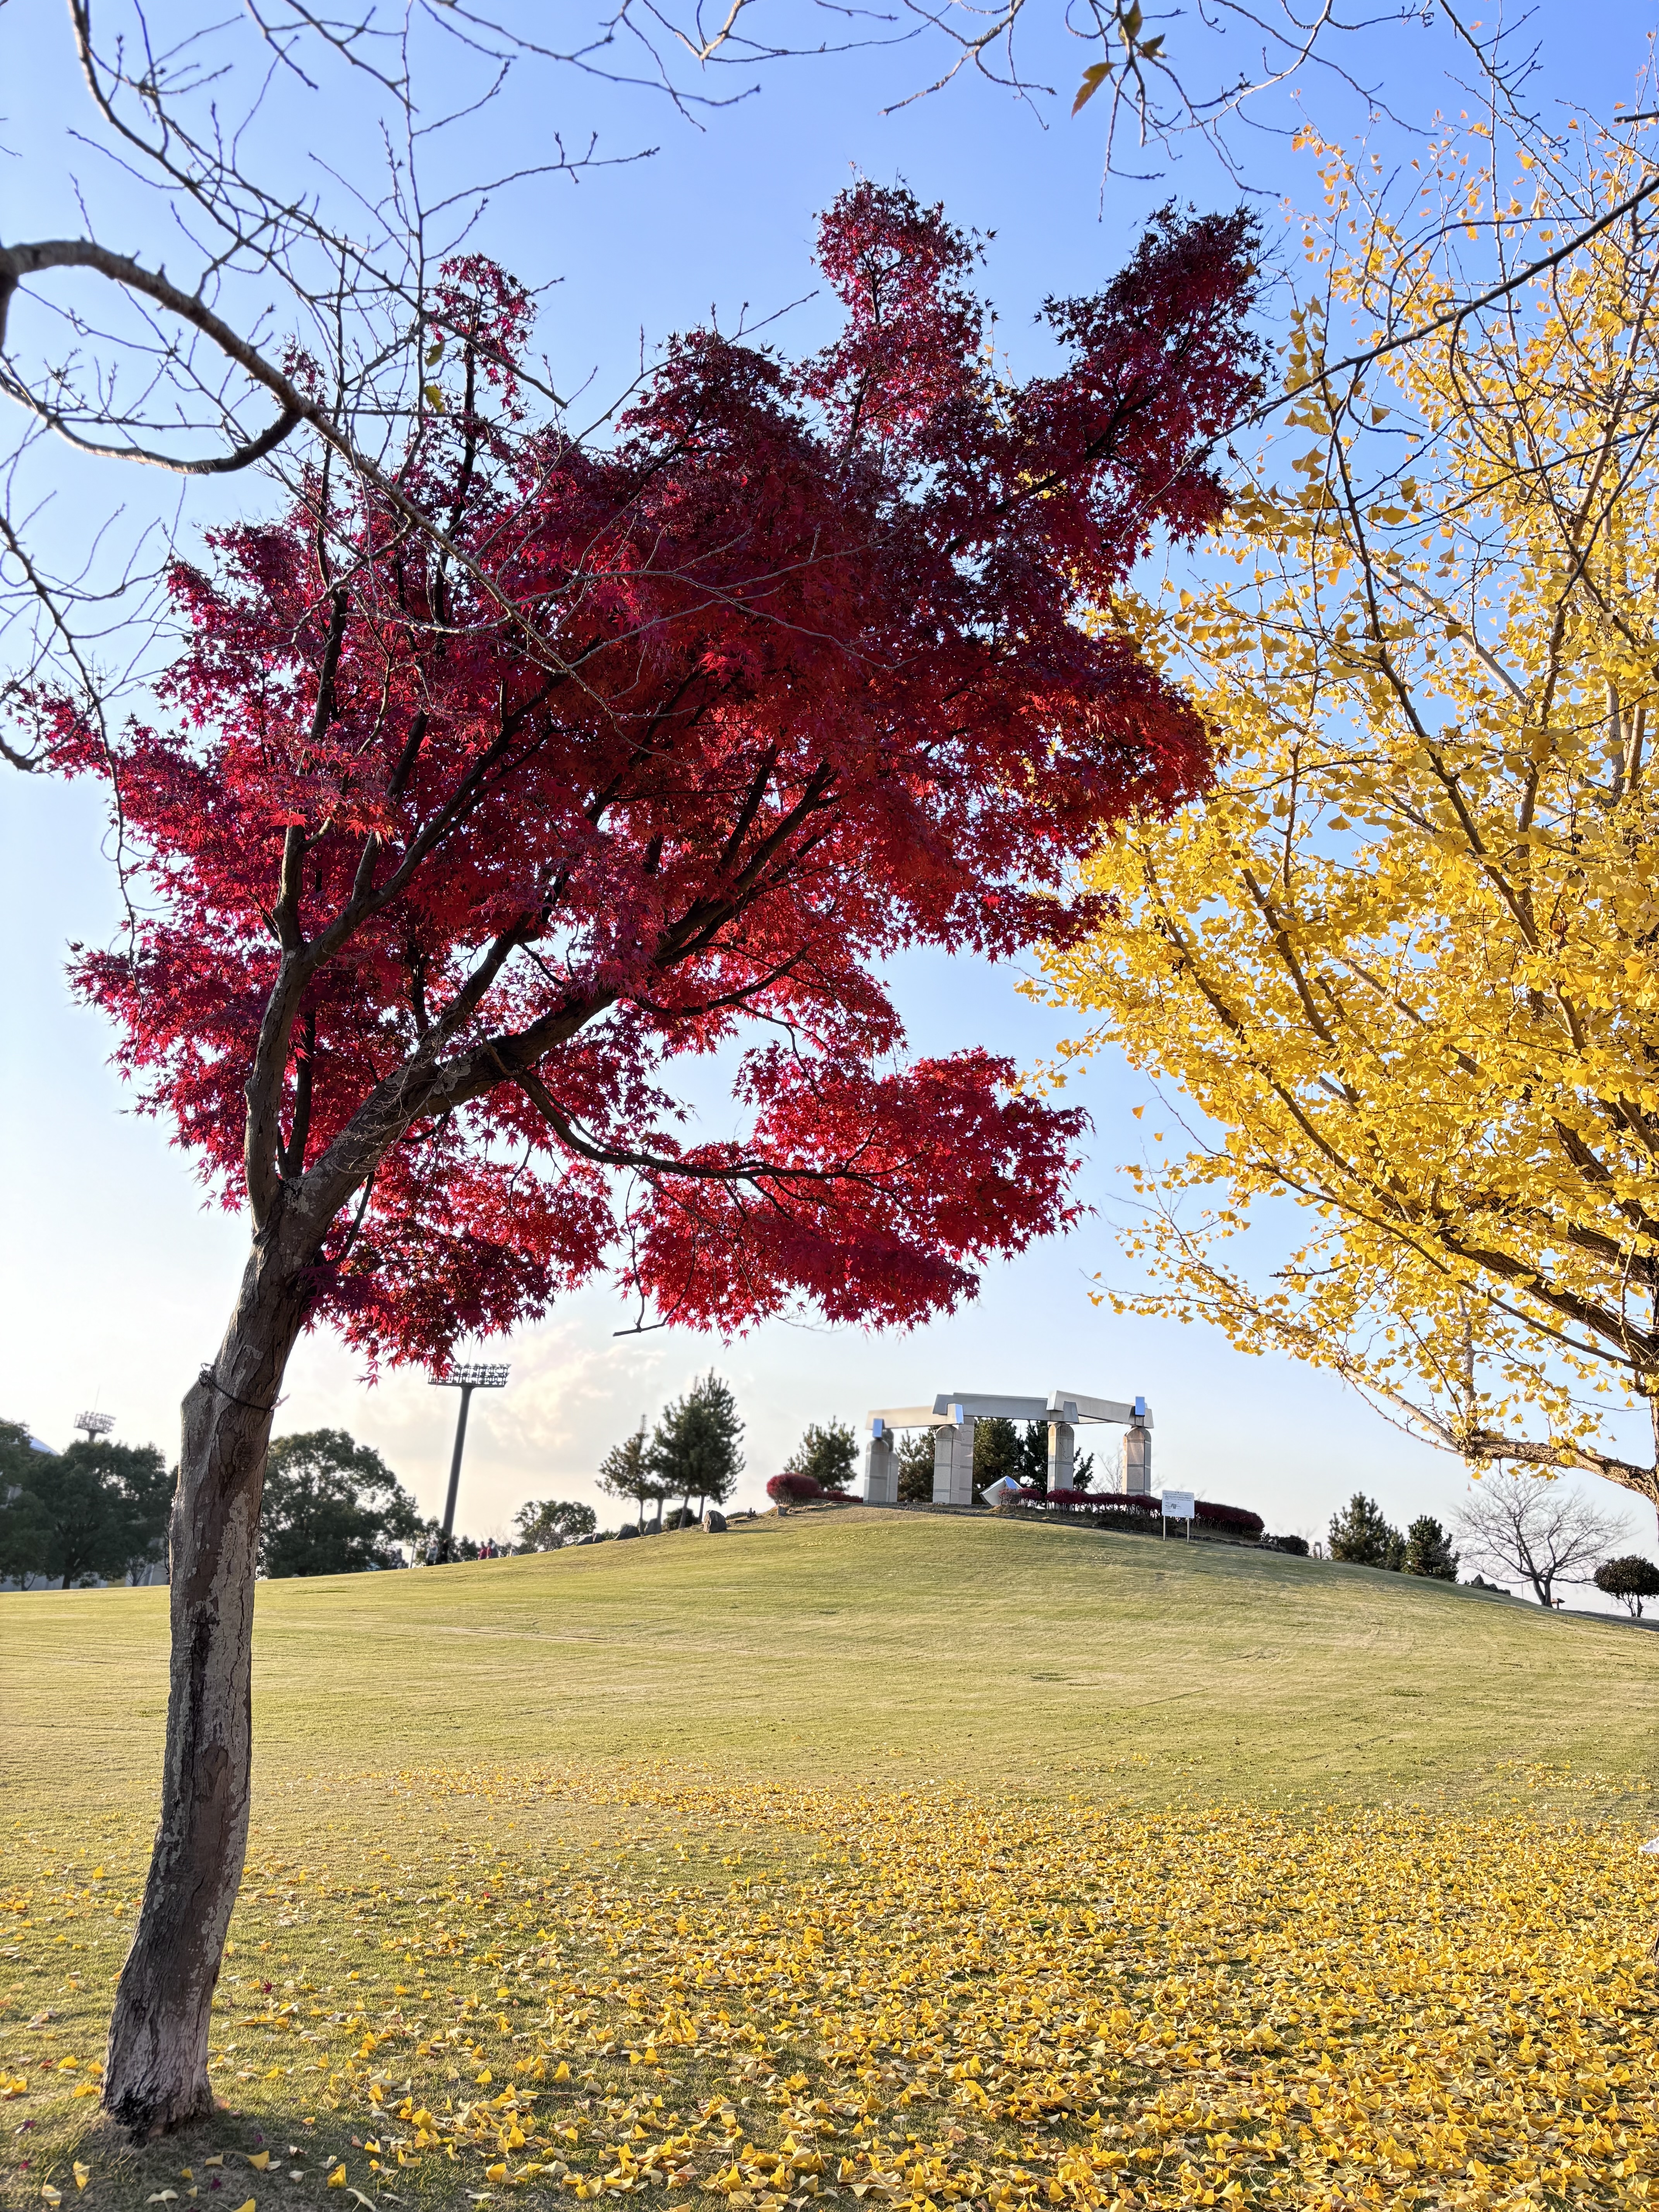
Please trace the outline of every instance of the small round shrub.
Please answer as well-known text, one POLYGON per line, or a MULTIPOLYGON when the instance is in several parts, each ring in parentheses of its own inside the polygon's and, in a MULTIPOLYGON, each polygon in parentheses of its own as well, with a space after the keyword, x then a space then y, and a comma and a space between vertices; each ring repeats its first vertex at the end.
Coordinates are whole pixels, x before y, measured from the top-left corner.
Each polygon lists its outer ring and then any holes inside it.
POLYGON ((799 1472, 787 1471, 773 1476, 766 1485, 766 1493, 776 1504, 803 1504, 821 1498, 826 1494, 818 1482, 812 1476, 799 1472))

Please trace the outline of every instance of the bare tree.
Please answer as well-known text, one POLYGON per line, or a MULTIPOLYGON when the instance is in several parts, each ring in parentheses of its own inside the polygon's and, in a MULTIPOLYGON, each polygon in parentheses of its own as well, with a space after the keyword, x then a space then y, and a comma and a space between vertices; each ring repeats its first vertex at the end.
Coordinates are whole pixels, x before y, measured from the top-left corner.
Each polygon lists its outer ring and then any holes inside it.
POLYGON ((1550 1476, 1504 1469, 1484 1474, 1455 1517, 1457 1531, 1465 1546, 1465 1560, 1507 1581, 1529 1583, 1541 1606, 1551 1607, 1557 1583, 1582 1583, 1591 1581, 1596 1564, 1630 1532, 1620 1520, 1598 1507, 1589 1498, 1550 1476))

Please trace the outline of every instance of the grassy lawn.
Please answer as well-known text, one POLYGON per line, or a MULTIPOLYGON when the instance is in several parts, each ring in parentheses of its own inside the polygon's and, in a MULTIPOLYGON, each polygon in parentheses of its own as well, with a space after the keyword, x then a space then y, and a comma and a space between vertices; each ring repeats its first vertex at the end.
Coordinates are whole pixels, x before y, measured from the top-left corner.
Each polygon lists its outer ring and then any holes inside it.
POLYGON ((220 2121, 137 2154, 103 2135, 89 2085, 145 1860, 165 1698, 165 1591, 1 1596, 8 1856, 0 1885, 0 2202, 243 2206, 556 2203, 650 2192, 774 2212, 810 2198, 1017 2212, 1048 2204, 1646 2203, 1659 2194, 1651 1944, 1659 1863, 1637 1855, 1651 1803, 1659 1638, 1360 1569, 1121 1535, 858 1510, 425 1573, 264 1585, 258 1610, 255 1835, 213 2039, 220 2121))

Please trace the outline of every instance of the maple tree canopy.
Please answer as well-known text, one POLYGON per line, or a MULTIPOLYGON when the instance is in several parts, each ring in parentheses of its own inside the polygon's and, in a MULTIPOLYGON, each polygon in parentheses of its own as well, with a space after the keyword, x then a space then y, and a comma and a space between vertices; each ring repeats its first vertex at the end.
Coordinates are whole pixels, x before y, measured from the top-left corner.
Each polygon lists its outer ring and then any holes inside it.
POLYGON ((258 1235, 303 1255, 309 1319, 330 1319, 371 1361, 441 1359, 459 1334, 504 1331, 605 1267, 666 1319, 735 1329, 800 1300, 832 1319, 905 1323, 971 1292, 974 1263, 1060 1224, 1080 1117, 1017 1092, 1010 1064, 979 1048, 907 1065, 880 963, 926 944, 1001 956, 1078 938, 1096 911, 1068 871, 1127 811, 1167 812, 1207 781, 1205 725, 1125 638, 1087 628, 1157 528, 1190 539, 1224 504, 1205 447, 1253 388, 1251 228, 1246 216, 1156 220, 1125 270, 1098 295, 1047 307, 1064 366, 1019 385, 994 373, 965 237, 906 191, 857 184, 823 221, 819 262, 848 310, 840 339, 800 364, 703 330, 676 341, 603 448, 531 416, 520 377, 529 304, 492 264, 456 261, 429 310, 432 408, 397 477, 402 504, 318 469, 280 520, 216 532, 211 568, 178 568, 173 586, 188 633, 153 726, 132 726, 112 755, 63 707, 57 752, 66 768, 111 773, 147 899, 130 945, 78 957, 78 987, 120 1024, 119 1056, 228 1205, 250 1204, 258 1235), (668 1082, 677 1060, 729 1048, 739 1033, 740 1135, 694 1142, 668 1082))

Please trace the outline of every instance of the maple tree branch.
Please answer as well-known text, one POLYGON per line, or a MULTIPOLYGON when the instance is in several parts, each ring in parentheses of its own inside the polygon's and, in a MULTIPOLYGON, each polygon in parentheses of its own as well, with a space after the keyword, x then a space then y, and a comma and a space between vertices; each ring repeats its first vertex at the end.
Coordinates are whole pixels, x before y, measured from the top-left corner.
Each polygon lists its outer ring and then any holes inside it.
POLYGON ((551 1096, 539 1074, 532 1067, 517 1071, 512 1079, 532 1102, 562 1142, 574 1152, 597 1164, 666 1177, 717 1183, 793 1183, 821 1184, 854 1182, 868 1185, 872 1179, 845 1164, 829 1169, 805 1167, 751 1157, 720 1164, 689 1161, 675 1156, 650 1153, 635 1147, 606 1145, 584 1135, 551 1096))

